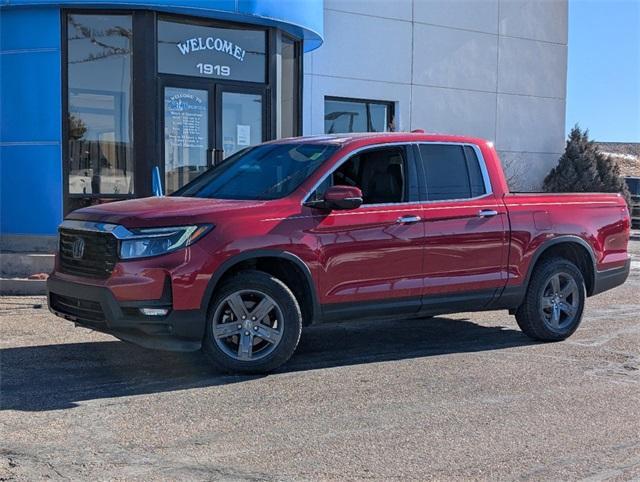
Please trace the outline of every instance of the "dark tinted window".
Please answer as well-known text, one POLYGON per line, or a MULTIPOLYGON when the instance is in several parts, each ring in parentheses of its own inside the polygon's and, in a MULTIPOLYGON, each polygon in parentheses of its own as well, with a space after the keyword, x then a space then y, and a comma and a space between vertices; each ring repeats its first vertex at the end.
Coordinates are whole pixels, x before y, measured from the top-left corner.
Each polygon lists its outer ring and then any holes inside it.
POLYGON ((465 146, 464 148, 470 179, 472 197, 483 195, 486 191, 483 177, 478 159, 474 150, 471 146, 465 146))
POLYGON ((265 144, 253 147, 234 155, 174 193, 177 196, 226 199, 266 200, 284 197, 292 192, 311 174, 339 148, 337 146, 322 144, 296 144, 265 144))
POLYGON ((469 147, 465 152, 464 146, 439 144, 423 144, 419 147, 426 177, 427 200, 432 201, 458 199, 465 199, 481 195, 485 192, 484 184, 478 160, 473 149, 469 147))

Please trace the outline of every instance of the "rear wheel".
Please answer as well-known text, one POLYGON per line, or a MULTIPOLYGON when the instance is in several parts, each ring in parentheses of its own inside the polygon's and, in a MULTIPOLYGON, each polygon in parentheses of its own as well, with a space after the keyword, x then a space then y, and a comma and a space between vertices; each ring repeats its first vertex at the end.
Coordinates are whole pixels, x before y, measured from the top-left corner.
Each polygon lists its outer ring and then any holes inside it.
POLYGON ((574 264, 564 258, 553 258, 542 262, 535 268, 523 303, 516 312, 516 319, 522 331, 532 338, 547 341, 559 341, 567 338, 577 329, 581 321, 586 297, 585 283, 581 272, 574 264))
POLYGON ((215 295, 210 312, 203 348, 204 352, 216 367, 225 371, 248 373, 262 373, 274 370, 288 360, 296 349, 301 334, 302 320, 300 308, 292 292, 283 282, 267 273, 256 271, 244 271, 232 277, 222 285, 215 295))

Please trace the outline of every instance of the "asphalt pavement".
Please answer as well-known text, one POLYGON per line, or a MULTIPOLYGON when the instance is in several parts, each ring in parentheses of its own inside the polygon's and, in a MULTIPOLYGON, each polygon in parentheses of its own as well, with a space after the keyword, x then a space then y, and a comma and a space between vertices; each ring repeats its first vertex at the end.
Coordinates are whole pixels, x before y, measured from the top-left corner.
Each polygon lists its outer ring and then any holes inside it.
POLYGON ((633 272, 626 285, 588 300, 583 323, 575 335, 563 343, 535 343, 522 334, 506 312, 460 314, 427 320, 405 319, 324 325, 306 330, 295 357, 277 373, 267 376, 231 376, 213 372, 200 354, 177 354, 147 350, 75 326, 48 313, 44 297, 0 297, 0 480, 74 479, 165 480, 341 480, 348 479, 625 480, 640 479, 640 242, 633 241, 633 272))

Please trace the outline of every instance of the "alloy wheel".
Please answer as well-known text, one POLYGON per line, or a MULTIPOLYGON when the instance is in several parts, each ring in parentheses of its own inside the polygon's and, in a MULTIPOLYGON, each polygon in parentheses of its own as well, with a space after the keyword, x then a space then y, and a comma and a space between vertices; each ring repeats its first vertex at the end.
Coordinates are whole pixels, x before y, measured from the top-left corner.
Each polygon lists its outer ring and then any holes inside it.
POLYGON ((561 331, 572 325, 579 311, 580 301, 580 297, 578 284, 572 276, 565 272, 560 272, 552 275, 547 281, 543 290, 540 305, 541 312, 546 325, 551 329, 555 331, 561 331))
POLYGON ((215 342, 220 349, 231 358, 242 361, 254 361, 265 357, 274 351, 282 339, 284 328, 282 310, 274 300, 265 293, 255 290, 240 290, 229 295, 220 302, 213 316, 211 332, 215 342))

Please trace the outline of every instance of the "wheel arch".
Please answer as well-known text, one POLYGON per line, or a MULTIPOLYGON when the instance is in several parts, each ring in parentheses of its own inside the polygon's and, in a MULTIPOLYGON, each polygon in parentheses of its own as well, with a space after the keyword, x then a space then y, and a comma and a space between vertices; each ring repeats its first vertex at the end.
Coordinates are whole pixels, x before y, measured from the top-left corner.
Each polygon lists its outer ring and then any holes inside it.
POLYGON ((213 295, 217 286, 227 278, 244 269, 257 269, 271 274, 286 284, 296 297, 302 310, 304 326, 311 324, 318 318, 320 311, 314 280, 310 269, 305 262, 296 255, 287 251, 269 250, 252 250, 234 256, 225 261, 214 273, 208 283, 201 305, 202 311, 208 315, 213 295), (294 268, 289 270, 285 268, 294 268))
POLYGON ((544 260, 555 256, 567 259, 575 264, 582 273, 584 278, 587 292, 587 296, 592 296, 595 285, 596 263, 596 258, 592 248, 587 241, 578 236, 565 235, 553 238, 543 243, 536 251, 529 265, 525 282, 525 286, 528 289, 531 277, 537 265, 544 260))

